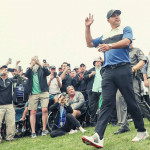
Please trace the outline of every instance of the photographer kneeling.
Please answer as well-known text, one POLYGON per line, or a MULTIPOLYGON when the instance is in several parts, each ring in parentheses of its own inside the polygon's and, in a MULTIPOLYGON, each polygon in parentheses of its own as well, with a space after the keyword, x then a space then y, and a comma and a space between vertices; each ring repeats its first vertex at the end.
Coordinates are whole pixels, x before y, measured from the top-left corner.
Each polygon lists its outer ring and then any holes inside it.
POLYGON ((64 93, 62 93, 59 97, 59 102, 58 102, 54 104, 50 107, 50 111, 51 111, 56 114, 54 120, 54 125, 52 129, 52 132, 50 134, 51 137, 55 137, 64 135, 69 132, 71 132, 69 131, 75 127, 80 129, 79 130, 83 133, 87 131, 83 129, 80 124, 76 119, 76 118, 72 116, 73 111, 72 109, 67 102, 67 98, 66 98, 64 93))

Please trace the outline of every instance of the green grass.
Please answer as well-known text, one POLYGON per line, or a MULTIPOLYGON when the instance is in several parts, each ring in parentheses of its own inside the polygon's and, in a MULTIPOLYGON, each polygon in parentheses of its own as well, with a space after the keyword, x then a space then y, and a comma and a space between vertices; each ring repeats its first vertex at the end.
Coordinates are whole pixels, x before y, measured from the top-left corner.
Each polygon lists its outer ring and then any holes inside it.
MULTIPOLYGON (((22 138, 12 142, 7 142, 3 141, 0 145, 0 150, 94 150, 94 148, 90 146, 88 146, 82 143, 81 138, 83 135, 82 133, 78 132, 78 133, 70 135, 66 135, 61 137, 54 138, 50 138, 50 136, 49 135, 44 137, 38 136, 37 138, 33 139, 32 139, 29 137, 22 138)), ((150 137, 143 141, 137 142, 132 143, 131 140, 135 137, 137 133, 134 127, 133 122, 132 123, 131 121, 130 126, 131 131, 123 134, 117 135, 113 135, 114 131, 118 130, 119 126, 115 127, 111 126, 113 125, 108 125, 105 133, 104 140, 104 150, 150 150, 150 137)), ((145 122, 145 126, 149 134, 150 132, 150 122, 145 119, 144 122, 145 122)), ((88 128, 86 128, 88 132, 86 135, 91 136, 94 132, 94 128, 92 127, 88 128)))

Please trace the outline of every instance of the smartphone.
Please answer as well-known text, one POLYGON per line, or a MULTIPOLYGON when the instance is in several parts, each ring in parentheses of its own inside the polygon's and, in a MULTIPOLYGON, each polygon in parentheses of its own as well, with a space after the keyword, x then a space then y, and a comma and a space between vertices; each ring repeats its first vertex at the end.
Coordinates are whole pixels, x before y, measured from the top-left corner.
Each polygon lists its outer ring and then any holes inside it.
POLYGON ((11 64, 12 63, 12 59, 10 57, 8 60, 10 63, 11 64))
POLYGON ((46 63, 46 59, 43 59, 43 63, 46 63))
POLYGON ((57 74, 57 72, 54 72, 53 76, 54 74, 54 78, 56 78, 57 74))
POLYGON ((70 64, 67 64, 68 67, 70 67, 70 64))
POLYGON ((21 72, 22 68, 21 66, 18 66, 19 71, 21 72))
POLYGON ((66 93, 66 92, 64 92, 62 93, 65 98, 67 94, 66 93))
POLYGON ((16 70, 12 68, 8 68, 8 70, 6 71, 10 72, 14 72, 16 70))

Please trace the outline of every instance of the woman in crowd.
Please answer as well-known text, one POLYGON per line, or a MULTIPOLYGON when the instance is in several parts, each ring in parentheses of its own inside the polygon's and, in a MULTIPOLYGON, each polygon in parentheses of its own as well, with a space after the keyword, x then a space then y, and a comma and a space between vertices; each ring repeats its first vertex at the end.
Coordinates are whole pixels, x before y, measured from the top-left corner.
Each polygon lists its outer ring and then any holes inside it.
POLYGON ((71 107, 67 102, 67 98, 66 98, 64 93, 62 93, 59 97, 59 102, 58 102, 54 104, 50 107, 50 111, 51 111, 55 114, 56 114, 55 118, 54 119, 54 124, 52 130, 52 132, 50 134, 51 137, 55 137, 65 135, 66 133, 70 132, 71 129, 77 128, 83 133, 87 131, 83 129, 80 124, 73 115, 72 116, 73 111, 71 107))

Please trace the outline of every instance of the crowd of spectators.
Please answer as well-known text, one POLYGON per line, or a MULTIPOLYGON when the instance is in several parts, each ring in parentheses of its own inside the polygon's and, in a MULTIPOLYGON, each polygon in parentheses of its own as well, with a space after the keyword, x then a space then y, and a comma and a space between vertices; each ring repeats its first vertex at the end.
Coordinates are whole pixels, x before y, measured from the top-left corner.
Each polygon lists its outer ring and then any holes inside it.
MULTIPOLYGON (((48 134, 47 125, 48 113, 53 111, 56 106, 62 106, 62 109, 57 107, 60 117, 56 118, 58 119, 56 124, 59 130, 64 129, 62 133, 57 135, 62 135, 67 132, 73 133, 77 131, 78 128, 82 132, 87 132, 82 127, 78 120, 81 115, 86 112, 88 99, 88 95, 87 91, 93 90, 88 87, 87 89, 88 80, 89 79, 85 80, 86 76, 88 76, 85 63, 81 63, 80 66, 76 66, 72 71, 69 63, 63 62, 60 68, 58 68, 58 73, 55 66, 51 66, 45 61, 42 63, 39 61, 38 56, 34 56, 30 62, 30 66, 24 72, 21 66, 19 66, 20 61, 16 61, 16 66, 13 68, 9 68, 9 64, 11 64, 11 58, 5 65, 1 65, 0 70, 0 119, 0 125, 6 124, 6 135, 5 139, 9 141, 15 140, 14 136, 15 136, 17 129, 16 122, 23 122, 28 119, 29 120, 31 136, 33 138, 40 134, 44 136, 48 134), (40 121, 42 129, 39 131, 39 127, 40 121), (73 126, 68 127, 72 122, 73 126), (61 98, 62 99, 66 99, 65 103, 61 98), (60 121, 63 117, 63 122, 60 121), (72 120, 70 124, 70 120, 72 120)), ((54 124, 51 130, 56 130, 49 135, 53 137, 57 137, 56 128, 53 128, 55 126, 54 124)), ((2 137, 0 134, 0 142, 2 141, 2 137)), ((94 77, 94 74, 89 75, 94 77)), ((101 60, 97 60, 98 62, 101 60)))
MULTIPOLYGON (((101 82, 102 82, 101 72, 101 68, 104 60, 100 57, 93 60, 93 66, 90 70, 86 70, 86 65, 82 63, 71 70, 70 64, 64 61, 59 69, 57 73, 55 66, 51 66, 45 61, 42 63, 39 61, 38 56, 34 56, 31 60, 30 65, 25 72, 23 70, 21 66, 19 66, 20 61, 16 61, 16 66, 13 68, 9 68, 9 64, 11 64, 11 58, 5 65, 1 65, 0 70, 0 127, 2 124, 6 124, 6 133, 5 140, 10 141, 15 140, 17 130, 16 129, 17 127, 16 122, 20 122, 29 121, 30 134, 32 138, 36 138, 38 134, 44 136, 50 132, 50 136, 53 137, 64 135, 67 133, 75 133, 79 130, 83 133, 87 131, 83 128, 79 119, 82 114, 86 114, 88 109, 89 114, 88 119, 90 126, 95 126, 97 121, 97 113, 99 102, 101 96, 102 90, 101 82), (51 131, 47 130, 48 116, 50 112, 54 114, 54 123, 51 129, 51 131), (10 79, 9 74, 10 73, 12 74, 10 79)), ((110 122, 115 116, 117 119, 116 108, 114 108, 115 113, 111 116, 110 122)), ((149 87, 146 78, 144 78, 145 87, 149 87)), ((144 76, 147 72, 146 69, 149 68, 144 66, 145 71, 144 76)), ((2 137, 0 133, 0 144, 2 141, 2 137)), ((146 65, 148 67, 148 60, 146 65)))

